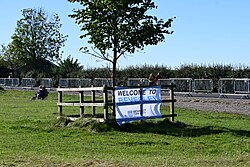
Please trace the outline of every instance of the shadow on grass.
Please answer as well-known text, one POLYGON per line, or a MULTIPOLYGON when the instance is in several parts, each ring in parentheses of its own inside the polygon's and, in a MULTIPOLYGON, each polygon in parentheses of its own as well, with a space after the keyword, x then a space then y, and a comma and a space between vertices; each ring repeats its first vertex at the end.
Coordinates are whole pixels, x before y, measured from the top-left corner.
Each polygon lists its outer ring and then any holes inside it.
POLYGON ((223 133, 231 133, 236 136, 239 136, 250 137, 250 131, 245 130, 241 130, 229 129, 224 127, 210 126, 203 126, 203 127, 188 125, 182 122, 176 121, 178 122, 171 122, 167 119, 162 120, 164 121, 150 122, 138 122, 129 124, 125 124, 119 127, 120 126, 114 126, 114 129, 120 131, 128 132, 133 133, 153 133, 165 135, 170 135, 178 137, 197 137, 205 135, 211 135, 223 133))
POLYGON ((62 126, 59 127, 69 126, 67 127, 76 127, 91 131, 98 132, 118 131, 122 132, 135 133, 152 133, 156 134, 169 135, 179 137, 197 137, 205 135, 211 135, 223 133, 231 133, 236 136, 241 136, 250 137, 250 131, 242 130, 229 129, 224 127, 210 126, 201 126, 203 127, 198 126, 188 125, 182 122, 176 121, 178 122, 172 122, 167 119, 154 121, 156 120, 150 120, 138 122, 135 122, 124 124, 120 126, 117 124, 115 120, 104 123, 105 122, 96 122, 95 120, 89 119, 78 119, 77 121, 73 122, 67 121, 67 119, 60 119, 62 120, 58 123, 62 126))
POLYGON ((233 134, 234 132, 234 135, 248 137, 250 137, 250 131, 244 130, 230 130, 233 134))
POLYGON ((227 131, 226 130, 215 128, 211 126, 199 127, 188 125, 184 123, 180 122, 170 122, 170 121, 166 119, 162 121, 152 122, 140 122, 129 124, 125 124, 119 127, 113 128, 119 131, 121 131, 133 133, 152 133, 166 135, 170 135, 178 137, 198 137, 204 135, 209 135, 222 133, 227 131))

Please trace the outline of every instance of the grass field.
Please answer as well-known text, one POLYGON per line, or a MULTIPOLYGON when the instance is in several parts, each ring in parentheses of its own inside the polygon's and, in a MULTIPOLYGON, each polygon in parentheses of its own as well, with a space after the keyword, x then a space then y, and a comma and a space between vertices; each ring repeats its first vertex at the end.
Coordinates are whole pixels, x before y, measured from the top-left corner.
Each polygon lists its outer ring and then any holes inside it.
MULTIPOLYGON (((80 122, 72 123, 67 127, 58 126, 57 113, 57 93, 50 93, 48 99, 43 101, 41 100, 31 101, 34 92, 30 91, 20 91, 10 90, 0 94, 0 166, 89 166, 192 166, 210 166, 222 166, 227 167, 232 166, 250 166, 250 117, 246 116, 222 113, 193 111, 184 109, 176 109, 177 116, 175 124, 163 119, 153 120, 149 120, 145 122, 137 122, 119 127, 114 125, 96 124, 81 126, 80 122)), ((78 114, 79 108, 69 107, 64 109, 65 113, 78 114)), ((68 95, 67 99, 73 99, 77 97, 68 95)), ((162 108, 162 112, 168 112, 166 108, 162 108)))

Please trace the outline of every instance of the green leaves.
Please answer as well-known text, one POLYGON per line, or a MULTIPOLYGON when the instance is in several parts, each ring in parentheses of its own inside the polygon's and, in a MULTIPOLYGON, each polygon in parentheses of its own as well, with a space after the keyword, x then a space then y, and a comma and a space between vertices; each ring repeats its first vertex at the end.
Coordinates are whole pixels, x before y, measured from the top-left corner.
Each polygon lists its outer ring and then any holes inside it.
POLYGON ((42 70, 40 64, 42 62, 55 62, 60 60, 61 55, 60 48, 64 46, 64 43, 68 37, 60 33, 60 29, 62 25, 60 23, 60 19, 58 15, 54 13, 50 18, 41 8, 37 9, 33 9, 27 8, 29 9, 23 9, 22 12, 23 17, 17 21, 17 26, 14 33, 12 37, 12 41, 9 48, 10 52, 11 53, 16 56, 17 61, 25 68, 22 68, 22 73, 25 73, 29 71, 36 71, 41 72, 42 70))
POLYGON ((82 67, 78 61, 78 59, 75 60, 69 55, 67 58, 59 62, 58 68, 58 72, 61 77, 64 78, 81 77, 79 76, 83 74, 83 65, 82 67))
POLYGON ((77 9, 73 10, 74 14, 68 15, 75 19, 77 24, 81 24, 81 30, 85 33, 80 37, 84 38, 88 36, 90 37, 88 42, 96 47, 99 51, 103 52, 109 50, 113 50, 115 46, 119 54, 124 54, 125 52, 134 53, 138 49, 143 49, 147 45, 155 45, 160 42, 164 41, 165 37, 164 35, 174 33, 171 31, 166 30, 171 27, 171 24, 174 18, 169 19, 166 22, 161 19, 158 20, 157 17, 148 15, 145 13, 149 10, 156 8, 156 5, 150 0, 106 0, 100 1, 92 0, 94 1, 82 0, 69 0, 69 2, 77 2, 83 5, 83 9, 77 9))
POLYGON ((115 77, 116 64, 119 58, 127 53, 133 54, 136 50, 143 50, 146 45, 155 45, 165 40, 165 35, 172 34, 173 32, 167 30, 170 28, 174 18, 172 18, 166 21, 159 19, 155 16, 147 15, 147 12, 152 9, 157 8, 153 1, 149 0, 86 0, 67 0, 70 2, 79 2, 84 7, 81 9, 74 9, 72 14, 68 17, 74 18, 77 24, 81 25, 81 31, 83 31, 81 38, 89 37, 88 43, 93 44, 95 49, 97 49, 100 53, 95 52, 93 53, 87 52, 93 56, 112 63, 113 65, 113 81, 115 77), (109 55, 111 51, 114 55, 109 55))

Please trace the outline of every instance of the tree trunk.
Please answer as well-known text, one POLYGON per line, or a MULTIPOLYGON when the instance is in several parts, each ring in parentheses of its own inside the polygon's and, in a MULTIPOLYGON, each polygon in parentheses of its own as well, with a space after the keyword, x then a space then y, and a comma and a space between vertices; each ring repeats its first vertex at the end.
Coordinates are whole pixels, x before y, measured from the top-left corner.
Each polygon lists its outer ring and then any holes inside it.
POLYGON ((117 58, 117 50, 115 46, 113 53, 113 60, 112 75, 112 80, 113 94, 112 98, 113 106, 112 105, 113 109, 112 115, 115 116, 115 93, 116 79, 116 74, 117 70, 116 72, 117 58))

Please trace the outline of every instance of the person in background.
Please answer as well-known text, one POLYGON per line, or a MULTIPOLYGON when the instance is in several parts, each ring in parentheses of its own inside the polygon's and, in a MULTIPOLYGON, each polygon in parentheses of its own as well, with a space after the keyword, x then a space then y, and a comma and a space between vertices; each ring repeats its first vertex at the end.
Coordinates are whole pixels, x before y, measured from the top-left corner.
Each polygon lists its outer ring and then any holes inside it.
POLYGON ((36 93, 35 96, 32 97, 32 100, 39 99, 43 100, 47 97, 49 92, 47 90, 45 86, 40 85, 39 88, 36 93))
POLYGON ((44 86, 40 85, 38 91, 37 89, 37 94, 36 94, 38 99, 42 97, 43 97, 43 87, 44 86))
POLYGON ((48 96, 48 92, 45 86, 42 86, 42 88, 40 92, 41 95, 38 95, 38 99, 42 99, 43 100, 48 96))
POLYGON ((148 81, 149 79, 149 85, 155 85, 155 79, 156 79, 154 74, 152 72, 149 76, 148 81))
POLYGON ((155 81, 156 85, 159 85, 159 79, 161 79, 160 73, 158 72, 155 78, 155 81))

